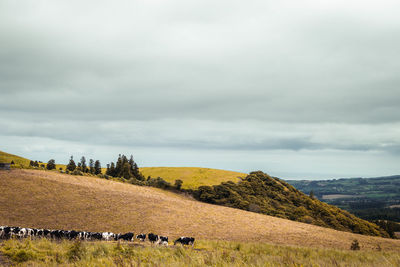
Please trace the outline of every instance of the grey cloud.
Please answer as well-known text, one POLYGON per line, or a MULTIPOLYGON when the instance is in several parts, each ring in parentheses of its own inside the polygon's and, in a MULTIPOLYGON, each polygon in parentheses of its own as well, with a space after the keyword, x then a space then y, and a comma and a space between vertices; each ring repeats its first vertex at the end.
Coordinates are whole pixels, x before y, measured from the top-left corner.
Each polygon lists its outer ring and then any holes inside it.
POLYGON ((358 1, 309 1, 296 3, 289 1, 256 1, 249 3, 234 1, 146 1, 118 1, 113 3, 98 1, 70 1, 63 3, 47 1, 40 4, 5 1, 0 2, 0 135, 48 139, 69 142, 85 142, 93 145, 204 150, 249 151, 292 151, 302 155, 307 151, 378 151, 398 156, 399 139, 400 89, 399 71, 400 21, 395 11, 400 7, 396 1, 384 1, 380 5, 358 1))
POLYGON ((22 121, 3 119, 0 123, 3 135, 9 136, 32 137, 43 137, 74 142, 81 142, 93 145, 110 145, 144 147, 160 147, 181 149, 210 150, 218 149, 235 151, 242 150, 252 151, 287 150, 297 151, 306 150, 324 150, 328 149, 358 151, 385 151, 389 153, 397 153, 400 142, 400 124, 373 125, 317 124, 261 123, 257 121, 218 122, 195 120, 163 120, 146 122, 142 121, 122 121, 118 120, 110 122, 104 121, 22 121))

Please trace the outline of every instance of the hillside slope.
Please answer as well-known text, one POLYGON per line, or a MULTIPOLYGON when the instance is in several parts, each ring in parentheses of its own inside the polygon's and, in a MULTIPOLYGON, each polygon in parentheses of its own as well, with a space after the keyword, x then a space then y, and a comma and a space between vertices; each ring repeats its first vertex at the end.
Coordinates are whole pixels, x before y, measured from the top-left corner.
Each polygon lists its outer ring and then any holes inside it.
POLYGON ((20 166, 29 166, 30 160, 16 155, 11 154, 1 151, 0 152, 0 162, 12 163, 10 162, 13 161, 14 161, 14 163, 20 166))
POLYGON ((348 249, 353 239, 358 239, 363 249, 375 249, 378 245, 383 249, 400 250, 400 240, 394 240, 348 233, 241 210, 198 202, 173 193, 151 188, 109 181, 92 177, 67 175, 48 171, 14 169, 10 171, 0 171, 0 187, 2 191, 0 195, 0 225, 17 225, 29 227, 42 227, 60 229, 73 229, 95 231, 104 231, 123 232, 127 231, 144 232, 153 232, 167 235, 171 238, 183 235, 187 235, 202 239, 269 242, 275 244, 279 244, 348 249))
POLYGON ((252 172, 238 183, 226 182, 212 186, 202 186, 192 192, 192 195, 198 200, 213 204, 217 204, 261 213, 278 217, 332 228, 337 230, 348 231, 355 233, 387 237, 387 233, 383 231, 376 225, 361 219, 347 212, 336 207, 322 202, 306 195, 284 181, 278 178, 274 178, 260 171, 252 172))
POLYGON ((217 169, 194 167, 141 167, 140 172, 146 177, 150 176, 154 178, 160 177, 169 182, 173 184, 175 180, 179 179, 183 181, 182 188, 190 189, 194 189, 200 186, 209 185, 216 185, 222 182, 231 181, 237 182, 239 179, 239 177, 244 177, 248 174, 237 172, 217 169))
MULTIPOLYGON (((12 160, 16 164, 11 167, 18 168, 26 168, 30 167, 30 163, 31 159, 29 159, 19 156, 12 154, 6 152, 0 151, 0 162, 4 162, 11 163, 12 160)), ((66 165, 62 164, 56 164, 56 169, 58 169, 60 168, 65 170, 66 165)), ((39 162, 40 166, 46 167, 47 166, 47 162, 39 162)))

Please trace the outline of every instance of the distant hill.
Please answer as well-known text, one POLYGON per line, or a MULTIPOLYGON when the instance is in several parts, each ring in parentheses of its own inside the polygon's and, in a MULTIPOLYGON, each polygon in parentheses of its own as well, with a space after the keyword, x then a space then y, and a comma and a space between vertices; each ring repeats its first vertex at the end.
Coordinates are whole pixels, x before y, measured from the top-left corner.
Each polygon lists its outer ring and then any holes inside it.
POLYGON ((11 225, 42 228, 122 232, 133 231, 137 233, 142 232, 146 233, 151 232, 167 235, 172 239, 182 235, 193 236, 198 239, 239 241, 252 242, 265 242, 276 244, 344 249, 348 250, 354 239, 358 240, 363 250, 375 249, 379 246, 382 250, 400 250, 400 241, 396 240, 354 234, 251 212, 195 201, 182 195, 154 188, 133 185, 87 176, 75 176, 49 171, 17 169, 9 171, 0 171, 0 187, 2 191, 0 195, 0 225, 11 225))
POLYGON ((190 189, 194 189, 200 186, 209 185, 216 185, 222 183, 220 182, 232 181, 236 182, 239 181, 239 177, 244 177, 248 174, 237 172, 217 169, 194 167, 141 167, 140 172, 146 177, 150 176, 154 178, 160 177, 172 184, 178 179, 182 180, 183 184, 182 188, 190 189))
POLYGON ((11 154, 1 151, 0 152, 0 162, 10 163, 13 161, 16 165, 21 166, 29 166, 30 160, 22 157, 11 154))
MULTIPOLYGON (((28 159, 23 157, 0 151, 0 162, 4 162, 11 163, 12 160, 15 164, 13 167, 16 168, 26 168, 30 166, 30 163, 31 159, 28 159)), ((62 164, 56 164, 56 169, 58 169, 60 168, 64 170, 66 165, 62 164)), ((47 166, 47 162, 40 162, 39 164, 44 166, 45 167, 47 166)))
POLYGON ((400 175, 370 178, 348 178, 325 180, 287 180, 287 182, 308 195, 312 191, 315 196, 324 202, 338 206, 353 213, 362 218, 370 220, 390 220, 400 222, 400 175))

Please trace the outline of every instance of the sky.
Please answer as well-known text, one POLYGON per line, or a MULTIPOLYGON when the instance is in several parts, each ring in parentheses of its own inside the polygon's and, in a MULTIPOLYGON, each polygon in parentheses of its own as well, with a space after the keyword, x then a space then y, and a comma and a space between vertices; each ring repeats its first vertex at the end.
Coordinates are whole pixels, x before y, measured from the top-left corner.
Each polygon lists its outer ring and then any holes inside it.
POLYGON ((197 166, 246 172, 261 170, 271 175, 289 179, 321 179, 347 177, 369 177, 400 174, 400 28, 400 1, 306 1, 234 1, 185 0, 111 1, 60 1, 40 0, 24 1, 2 0, 0 6, 0 150, 45 162, 52 158, 61 163, 66 163, 72 154, 77 161, 82 156, 100 160, 102 165, 115 160, 119 154, 133 155, 139 166, 197 166))

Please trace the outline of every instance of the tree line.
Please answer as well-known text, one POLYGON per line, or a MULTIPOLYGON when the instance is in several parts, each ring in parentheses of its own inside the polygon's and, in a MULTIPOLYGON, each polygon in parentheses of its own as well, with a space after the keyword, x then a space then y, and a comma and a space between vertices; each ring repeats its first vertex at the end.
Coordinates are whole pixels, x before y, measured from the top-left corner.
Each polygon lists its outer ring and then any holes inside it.
POLYGON ((79 172, 88 173, 96 175, 101 174, 101 164, 99 160, 94 161, 93 159, 89 159, 89 163, 87 166, 86 159, 83 155, 77 165, 72 157, 74 156, 71 156, 69 162, 66 167, 66 172, 79 172))

